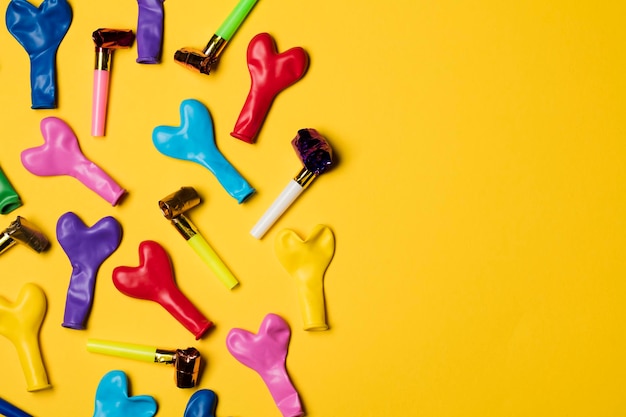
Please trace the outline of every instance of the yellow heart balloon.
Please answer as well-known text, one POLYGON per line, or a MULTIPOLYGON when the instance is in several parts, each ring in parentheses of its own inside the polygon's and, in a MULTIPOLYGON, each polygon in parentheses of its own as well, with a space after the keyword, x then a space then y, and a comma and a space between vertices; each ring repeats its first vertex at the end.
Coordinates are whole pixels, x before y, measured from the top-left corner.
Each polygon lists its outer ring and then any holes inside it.
POLYGON ((50 387, 39 347, 39 331, 45 315, 47 306, 46 298, 42 289, 34 283, 27 283, 22 288, 15 302, 11 302, 0 296, 0 333, 9 339, 15 346, 27 383, 27 391, 36 391, 45 389, 50 387))
POLYGON ((295 232, 289 229, 284 229, 278 233, 275 242, 275 251, 280 262, 287 271, 295 280, 298 292, 299 302, 305 330, 328 330, 326 319, 323 284, 324 275, 333 257, 335 248, 335 241, 333 233, 330 228, 324 225, 317 225, 306 240, 302 240, 295 232))

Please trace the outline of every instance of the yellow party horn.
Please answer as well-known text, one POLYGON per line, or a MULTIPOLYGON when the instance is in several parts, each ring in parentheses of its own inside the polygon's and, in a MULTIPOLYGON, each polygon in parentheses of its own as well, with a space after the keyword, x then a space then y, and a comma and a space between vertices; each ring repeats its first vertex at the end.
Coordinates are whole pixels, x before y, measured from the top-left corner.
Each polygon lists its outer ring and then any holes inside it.
POLYGON ((39 391, 50 387, 39 347, 39 331, 45 315, 47 306, 45 294, 40 287, 32 283, 27 283, 22 288, 16 301, 12 303, 0 296, 0 333, 9 339, 15 346, 27 383, 27 391, 39 391))
POLYGON ((335 241, 331 229, 323 225, 317 225, 306 240, 302 240, 294 231, 286 229, 279 232, 275 241, 275 251, 280 262, 290 275, 295 279, 298 292, 299 302, 305 330, 327 330, 328 326, 326 322, 323 282, 324 274, 334 255, 335 241))
POLYGON ((165 364, 174 366, 175 370, 174 379, 178 388, 192 388, 197 386, 198 375, 201 362, 201 357, 199 351, 192 347, 185 349, 164 349, 146 345, 119 342, 115 341, 108 341, 97 339, 88 339, 87 344, 87 350, 91 352, 124 358, 139 361, 165 364))
POLYGON ((195 225, 183 214, 188 210, 200 204, 200 198, 196 191, 193 187, 181 187, 181 189, 167 196, 159 201, 159 206, 165 218, 169 220, 194 250, 213 271, 220 280, 230 289, 234 288, 239 282, 213 249, 199 232, 195 225))

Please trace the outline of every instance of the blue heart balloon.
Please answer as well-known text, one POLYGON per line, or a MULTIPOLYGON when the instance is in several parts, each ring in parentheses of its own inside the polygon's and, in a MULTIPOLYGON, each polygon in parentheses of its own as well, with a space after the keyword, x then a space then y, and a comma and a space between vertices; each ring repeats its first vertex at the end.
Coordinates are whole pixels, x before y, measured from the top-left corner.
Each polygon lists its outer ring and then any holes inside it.
POLYGON ((6 10, 6 25, 8 30, 23 47, 29 55, 30 61, 31 99, 33 109, 49 109, 56 108, 56 70, 55 65, 57 49, 68 30, 72 20, 72 10, 66 0, 44 0, 38 8, 26 0, 11 0, 6 10))
POLYGON ((123 371, 115 370, 104 375, 99 384, 96 392, 94 417, 124 417, 128 416, 139 417, 151 417, 155 415, 157 410, 157 404, 153 397, 145 395, 128 397, 128 383, 126 374, 123 371))
POLYGON ((215 417, 215 412, 217 404, 217 395, 211 390, 203 389, 195 392, 190 398, 184 413, 184 417, 215 417))
POLYGON ((180 106, 181 125, 176 127, 170 126, 158 126, 153 130, 152 139, 155 147, 160 153, 173 158, 195 162, 203 166, 211 171, 226 191, 240 203, 250 197, 255 191, 222 154, 217 148, 215 142, 212 119, 206 107, 197 100, 187 99, 182 102, 180 106))

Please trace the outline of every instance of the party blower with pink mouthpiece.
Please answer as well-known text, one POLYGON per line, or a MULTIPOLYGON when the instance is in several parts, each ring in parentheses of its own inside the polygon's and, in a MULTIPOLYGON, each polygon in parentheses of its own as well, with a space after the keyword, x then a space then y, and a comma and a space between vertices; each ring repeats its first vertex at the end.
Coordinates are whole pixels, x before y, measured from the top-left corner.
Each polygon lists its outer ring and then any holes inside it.
POLYGON ((292 141, 292 145, 297 155, 304 165, 300 172, 295 176, 257 223, 250 232, 253 237, 260 239, 264 236, 267 231, 297 198, 311 183, 311 182, 321 174, 329 170, 333 165, 333 154, 332 149, 327 140, 314 129, 307 128, 299 130, 296 137, 292 141))
POLYGON ((116 288, 125 295, 135 298, 153 301, 161 305, 199 340, 214 323, 206 318, 178 288, 175 283, 172 267, 168 254, 162 246, 154 241, 142 241, 139 246, 140 265, 136 267, 122 266, 116 267, 113 271, 113 281, 116 288))
POLYGON ((49 117, 42 120, 40 126, 45 143, 41 146, 24 150, 21 154, 21 161, 25 168, 34 175, 43 176, 53 176, 68 175, 77 179, 112 205, 116 206, 126 191, 122 188, 97 165, 85 157, 80 148, 76 136, 70 127, 61 119, 54 117, 49 117))
POLYGON ((97 137, 104 136, 105 130, 108 100, 110 77, 110 73, 112 66, 113 51, 117 49, 131 48, 135 37, 132 30, 106 29, 101 28, 93 32, 92 36, 95 46, 95 64, 93 84, 92 113, 92 136, 97 137))

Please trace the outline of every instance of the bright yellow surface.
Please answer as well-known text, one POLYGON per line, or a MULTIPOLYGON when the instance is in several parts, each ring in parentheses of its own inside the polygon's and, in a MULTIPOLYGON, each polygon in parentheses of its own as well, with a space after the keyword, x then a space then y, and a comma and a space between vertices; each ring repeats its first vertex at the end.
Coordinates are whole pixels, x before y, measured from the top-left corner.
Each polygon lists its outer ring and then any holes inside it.
POLYGON ((52 239, 52 248, 42 256, 18 246, 1 255, 1 295, 13 300, 25 282, 36 282, 46 291, 49 306, 39 339, 53 389, 29 394, 12 344, 0 337, 0 396, 38 416, 91 416, 97 382, 108 371, 119 368, 128 374, 132 394, 152 394, 159 404, 158 416, 181 417, 192 391, 174 388, 172 368, 87 353, 87 337, 166 347, 196 346, 208 361, 199 387, 213 389, 219 397, 217 416, 268 417, 281 416, 259 376, 233 359, 225 348, 225 337, 233 326, 256 332, 266 313, 280 314, 293 328, 286 366, 309 416, 526 417, 530 416, 607 417, 625 415, 626 353, 626 245, 625 2, 615 1, 412 1, 259 1, 222 55, 218 70, 208 77, 189 72, 173 62, 173 52, 184 45, 202 48, 236 1, 166 1, 164 62, 151 66, 135 64, 136 48, 114 54, 107 137, 90 137, 91 86, 94 55, 90 33, 99 27, 136 28, 137 2, 117 0, 102 2, 73 0, 74 21, 57 54, 59 108, 52 110, 31 110, 27 54, 5 29, 0 32, 0 125, 2 129, 0 164, 25 204, 3 220, 6 226, 19 214, 38 226, 52 239), (84 332, 61 327, 71 265, 55 238, 56 220, 70 210, 90 225, 111 214, 124 226, 122 245, 99 269, 94 307, 84 332), (244 52, 250 39, 260 31, 273 34, 281 51, 300 45, 310 53, 311 65, 304 78, 277 96, 254 146, 229 136, 250 87, 244 52), (154 126, 179 124, 178 105, 186 98, 200 99, 212 114, 218 146, 258 193, 240 206, 202 166, 161 156, 150 142, 154 126), (138 265, 138 243, 146 239, 161 242, 171 256, 179 287, 217 326, 199 342, 157 304, 125 297, 112 286, 111 272, 118 265, 138 265), (275 257, 273 241, 278 231, 288 227, 305 237, 317 223, 329 225, 336 236, 336 253, 324 277, 329 331, 303 332, 294 283, 275 257), (20 151, 43 143, 38 124, 46 116, 62 117, 76 132, 84 152, 130 192, 121 206, 113 207, 71 177, 35 177, 20 164, 20 151), (337 168, 319 177, 260 242, 247 233, 301 166, 289 143, 299 128, 313 127, 328 138, 337 154, 337 168), (227 291, 160 213, 157 201, 182 186, 195 186, 204 201, 188 215, 242 284, 233 291, 227 291))

